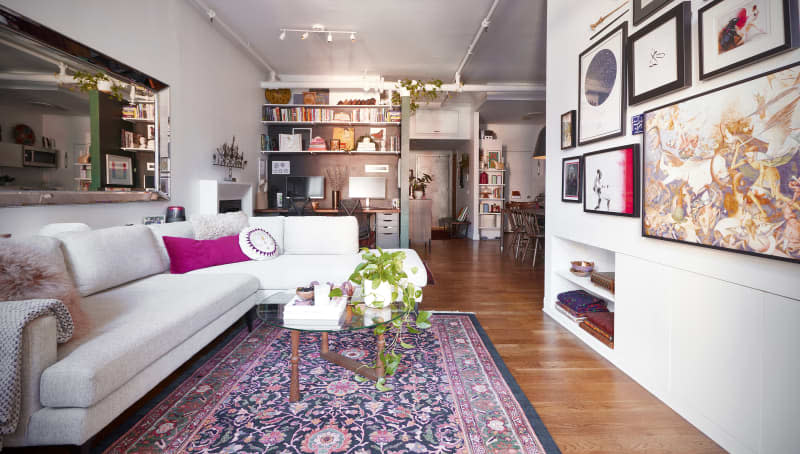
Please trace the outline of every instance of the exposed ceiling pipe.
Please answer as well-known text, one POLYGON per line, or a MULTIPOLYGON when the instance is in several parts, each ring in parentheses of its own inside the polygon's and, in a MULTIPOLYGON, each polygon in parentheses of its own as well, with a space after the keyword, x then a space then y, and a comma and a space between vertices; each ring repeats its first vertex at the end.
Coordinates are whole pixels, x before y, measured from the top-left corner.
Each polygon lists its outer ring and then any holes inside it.
POLYGON ((474 50, 483 34, 487 31, 490 24, 492 16, 500 0, 494 0, 487 14, 481 23, 480 27, 477 31, 466 53, 462 59, 454 75, 454 85, 458 86, 461 85, 461 75, 464 68, 473 54, 474 50))
POLYGON ((259 53, 254 50, 250 43, 246 41, 223 21, 217 17, 216 12, 212 9, 202 0, 191 0, 191 2, 203 12, 209 19, 212 24, 216 23, 237 43, 254 59, 264 67, 268 72, 271 81, 280 80, 275 70, 259 53))
MULTIPOLYGON (((326 88, 339 89, 363 89, 365 85, 365 80, 361 77, 355 77, 351 79, 340 78, 326 81, 318 78, 299 79, 279 81, 261 81, 261 88, 269 88, 273 89, 282 88, 307 88, 324 85, 326 88)), ((439 90, 447 92, 461 91, 466 92, 545 92, 545 85, 541 83, 500 83, 472 84, 458 85, 454 83, 450 84, 443 84, 439 90)), ((379 82, 382 78, 370 77, 367 82, 372 89, 379 89, 379 82)))

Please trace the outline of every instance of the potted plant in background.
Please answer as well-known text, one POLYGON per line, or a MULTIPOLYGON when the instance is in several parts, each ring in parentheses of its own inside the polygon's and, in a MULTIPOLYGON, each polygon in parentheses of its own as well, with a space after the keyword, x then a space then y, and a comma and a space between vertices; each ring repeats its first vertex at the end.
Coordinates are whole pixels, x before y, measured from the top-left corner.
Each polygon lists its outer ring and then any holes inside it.
POLYGON ((413 115, 419 106, 418 101, 427 103, 436 99, 443 84, 441 80, 437 79, 428 81, 427 82, 407 79, 398 81, 395 87, 399 90, 392 93, 392 103, 395 105, 400 105, 402 100, 400 90, 407 91, 410 101, 410 113, 413 115))
POLYGON ((420 199, 424 198, 425 194, 425 190, 428 184, 432 182, 432 177, 426 173, 422 173, 422 175, 418 177, 413 176, 409 177, 410 186, 413 192, 413 199, 420 199))
MULTIPOLYGON (((393 321, 391 325, 394 329, 393 336, 387 343, 381 357, 387 377, 394 375, 403 356, 397 350, 398 345, 407 349, 414 347, 401 339, 404 332, 419 333, 419 329, 426 329, 430 327, 431 311, 418 311, 414 320, 412 319, 417 299, 422 296, 422 290, 415 287, 408 279, 407 273, 402 269, 406 255, 404 251, 386 252, 379 248, 375 251, 365 248, 361 248, 363 261, 357 266, 348 280, 361 287, 364 298, 364 308, 355 307, 354 311, 363 311, 363 316, 380 317, 387 321, 391 316, 391 304, 396 301, 403 315, 393 321)), ((384 391, 392 388, 385 384, 385 378, 381 377, 376 384, 377 389, 384 391)), ((381 325, 375 328, 375 335, 383 334, 390 328, 386 325, 381 325)), ((331 297, 344 295, 341 287, 331 290, 331 297)), ((415 273, 419 270, 415 267, 410 270, 415 273)), ((357 379, 361 381, 366 380, 362 377, 357 379)))

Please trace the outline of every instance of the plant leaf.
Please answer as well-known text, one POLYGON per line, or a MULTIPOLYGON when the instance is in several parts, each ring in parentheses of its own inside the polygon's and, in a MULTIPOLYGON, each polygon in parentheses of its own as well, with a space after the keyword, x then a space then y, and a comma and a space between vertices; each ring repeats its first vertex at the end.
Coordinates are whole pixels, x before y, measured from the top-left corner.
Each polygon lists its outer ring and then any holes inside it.
POLYGON ((329 297, 341 297, 343 296, 343 292, 341 288, 335 288, 331 290, 329 294, 329 297))
POLYGON ((419 268, 415 266, 411 268, 412 273, 416 274, 418 272, 419 268))
POLYGON ((354 375, 354 380, 357 382, 362 383, 367 381, 368 380, 367 378, 360 375, 354 375))
POLYGON ((393 389, 393 387, 385 384, 386 382, 385 377, 382 377, 377 380, 376 385, 376 389, 381 392, 384 392, 389 391, 393 389))
POLYGON ((403 341, 401 341, 399 342, 402 347, 406 349, 412 349, 415 347, 411 344, 409 344, 403 341))

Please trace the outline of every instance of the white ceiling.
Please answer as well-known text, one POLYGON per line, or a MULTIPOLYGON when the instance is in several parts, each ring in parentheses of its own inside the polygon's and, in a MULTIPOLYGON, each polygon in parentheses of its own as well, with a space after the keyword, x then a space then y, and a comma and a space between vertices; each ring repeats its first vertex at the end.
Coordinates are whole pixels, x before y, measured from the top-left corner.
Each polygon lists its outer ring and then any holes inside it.
MULTIPOLYGON (((362 75, 365 70, 371 75, 380 74, 388 81, 404 78, 422 79, 437 78, 450 83, 461 61, 493 0, 404 0, 400 1, 380 0, 205 0, 218 16, 266 59, 279 75, 362 75), (298 34, 290 34, 282 41, 278 39, 281 28, 308 28, 318 23, 334 30, 354 30, 358 32, 355 44, 341 34, 329 45, 321 34, 305 40, 300 40, 298 34)), ((491 24, 462 74, 462 81, 469 83, 492 82, 544 82, 545 70, 546 0, 500 0, 491 24)))

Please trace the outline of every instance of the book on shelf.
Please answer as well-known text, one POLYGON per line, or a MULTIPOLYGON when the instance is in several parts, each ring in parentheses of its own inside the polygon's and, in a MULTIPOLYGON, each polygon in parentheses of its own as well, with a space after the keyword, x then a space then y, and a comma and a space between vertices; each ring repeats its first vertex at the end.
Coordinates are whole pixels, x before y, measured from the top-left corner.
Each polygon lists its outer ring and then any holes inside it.
POLYGON ((155 120, 155 104, 136 104, 134 105, 128 105, 122 107, 122 118, 126 119, 155 120))
POLYGON ((333 107, 290 107, 262 106, 262 121, 279 122, 351 122, 362 123, 401 122, 401 112, 391 110, 387 107, 381 108, 381 106, 366 108, 344 110, 333 107))

